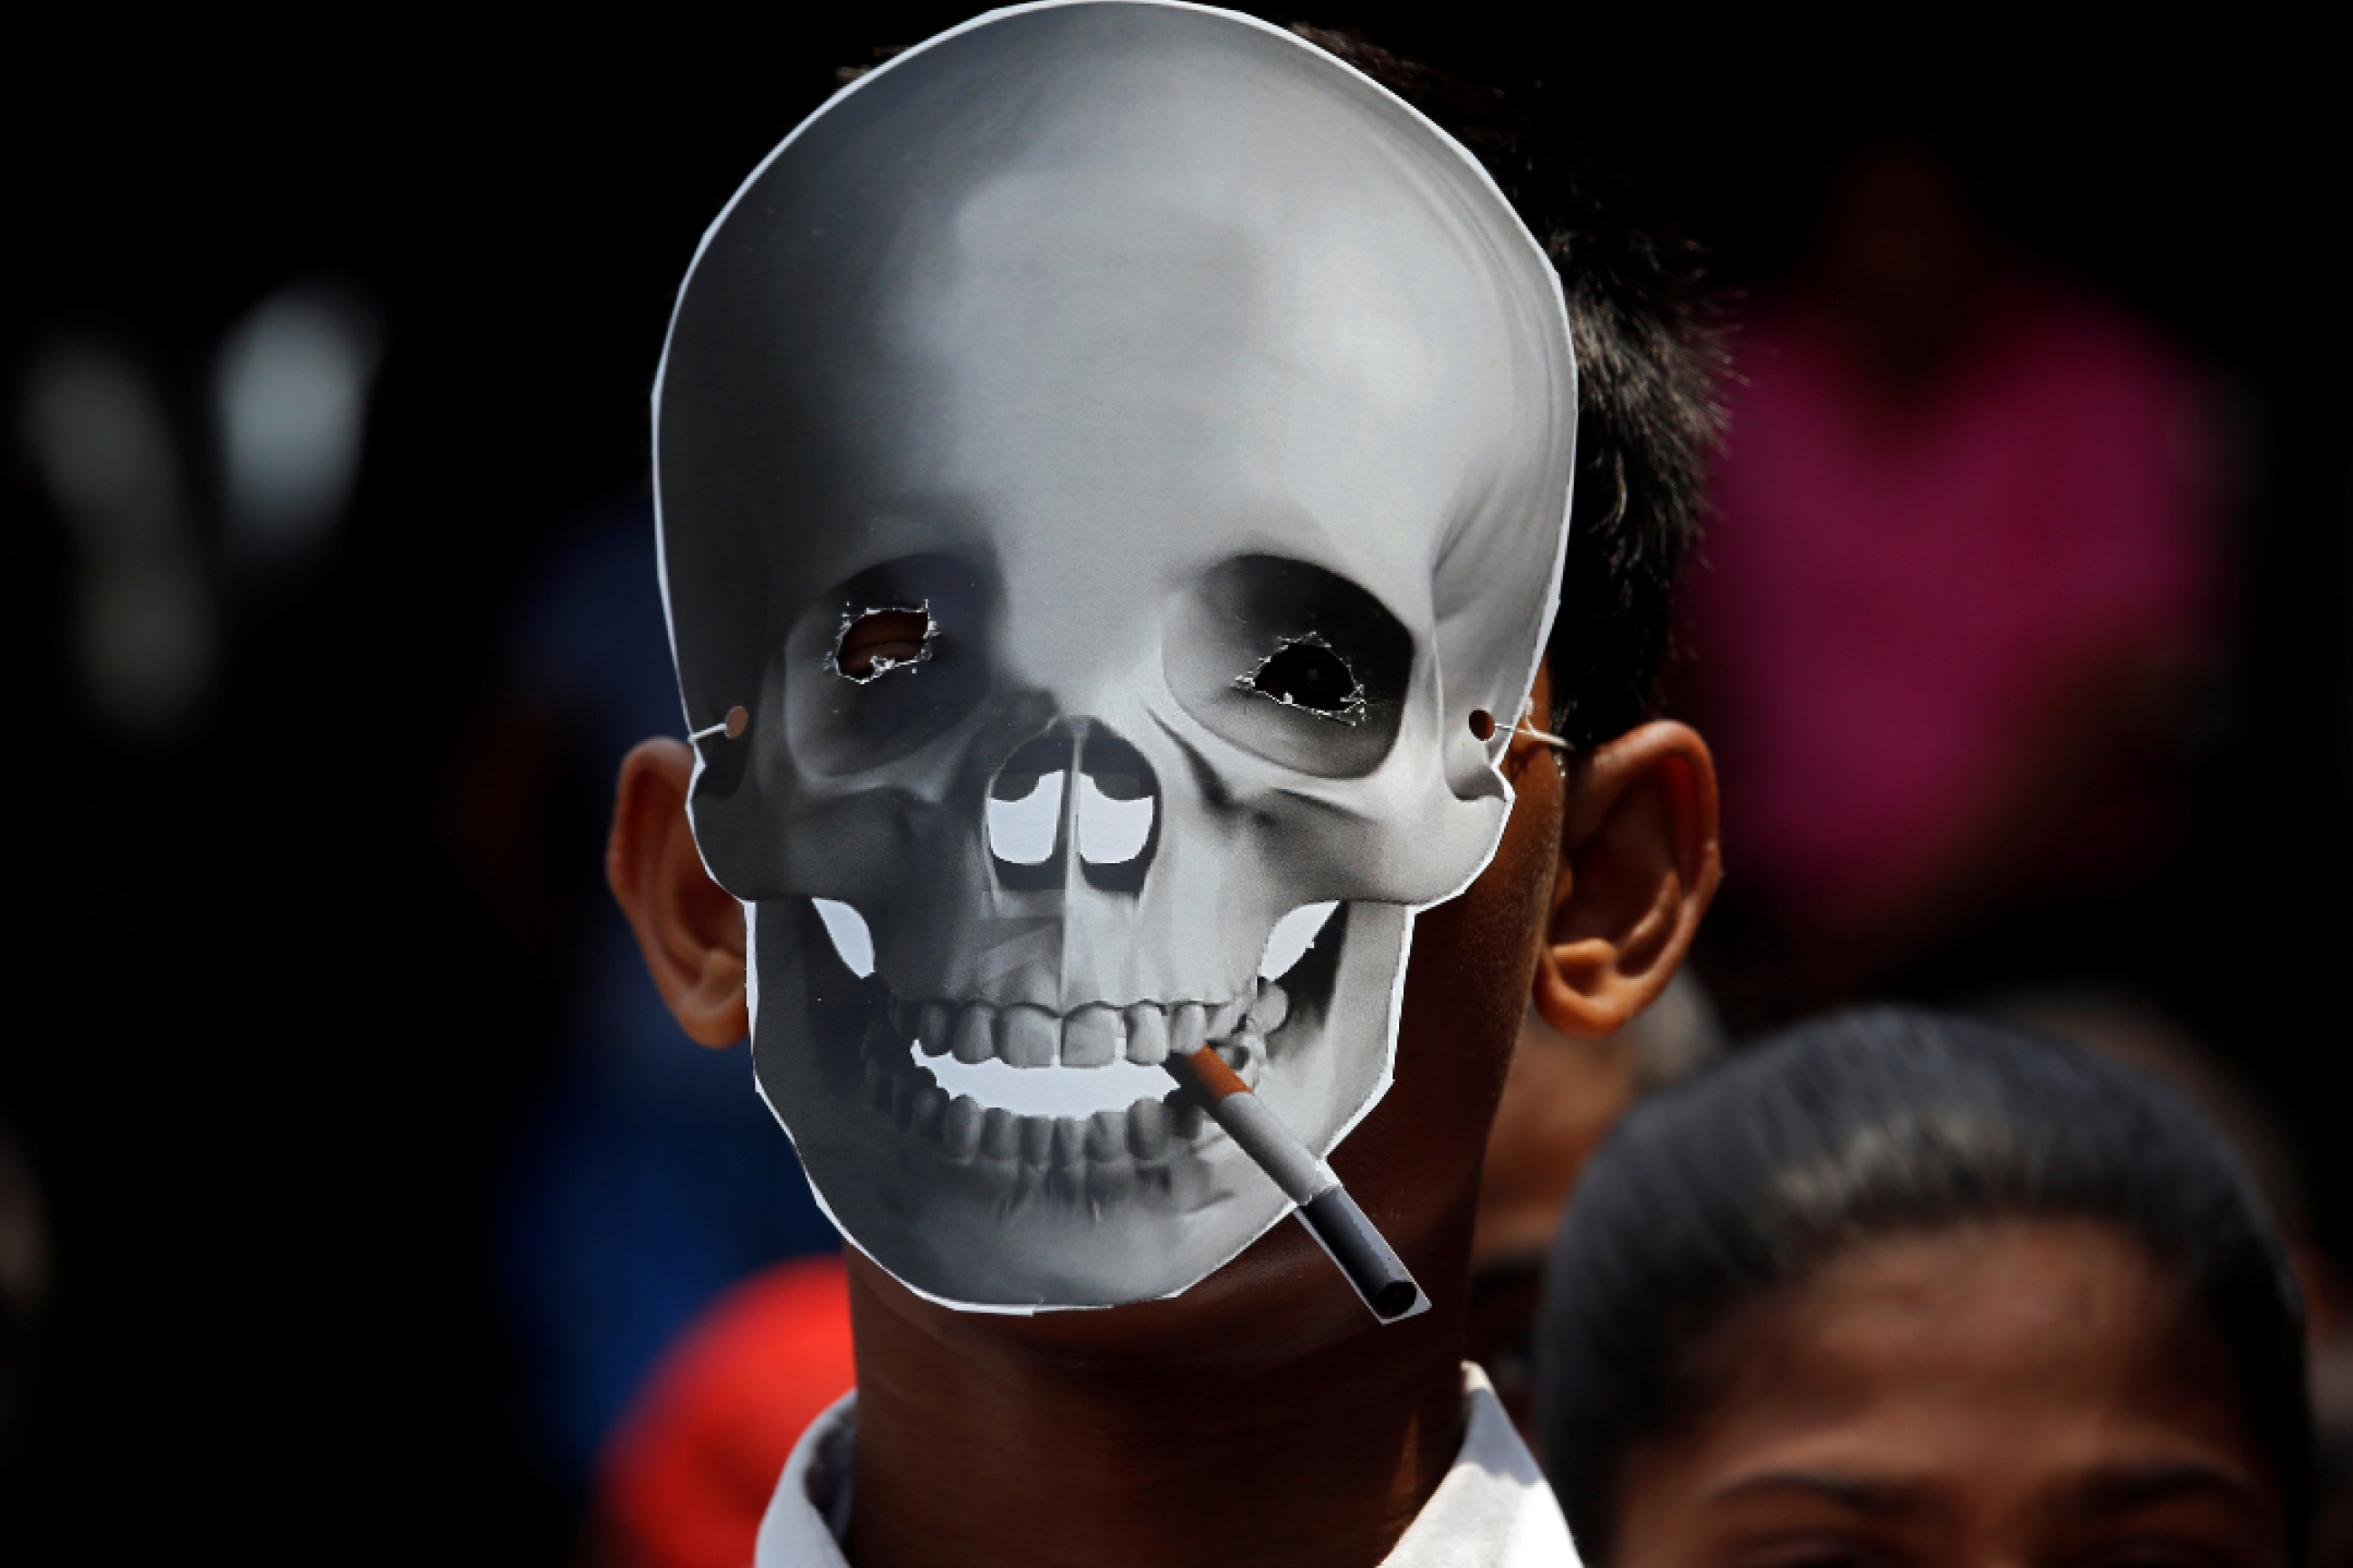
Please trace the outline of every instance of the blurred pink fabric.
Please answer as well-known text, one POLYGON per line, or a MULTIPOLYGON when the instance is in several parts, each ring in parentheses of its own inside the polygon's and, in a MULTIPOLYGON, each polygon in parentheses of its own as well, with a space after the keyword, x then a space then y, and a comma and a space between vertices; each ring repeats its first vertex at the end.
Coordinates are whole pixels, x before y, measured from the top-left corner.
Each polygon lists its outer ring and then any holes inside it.
POLYGON ((1725 775, 1730 872, 1793 914, 1820 921, 1865 918, 1936 887, 2042 766, 2037 727, 2071 683, 2093 680, 2118 660, 2157 657, 2205 641, 2226 597, 2220 541, 2214 537, 2212 426, 2191 366, 2126 315, 2056 286, 2018 285, 1984 313, 1972 348, 1914 403, 1890 405, 1821 321, 1797 310, 1762 315, 1737 342, 1727 444, 1718 473, 1718 518, 1692 584, 1692 631, 1707 717, 1725 775))

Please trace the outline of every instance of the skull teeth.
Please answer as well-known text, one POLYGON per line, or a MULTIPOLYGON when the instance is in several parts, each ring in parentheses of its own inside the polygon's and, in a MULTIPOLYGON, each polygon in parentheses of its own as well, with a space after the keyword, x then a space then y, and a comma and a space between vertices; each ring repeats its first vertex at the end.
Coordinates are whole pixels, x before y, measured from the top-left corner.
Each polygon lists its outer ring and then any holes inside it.
POLYGON ((1210 1040, 1224 1039, 1246 1028, 1262 1037, 1282 1027, 1289 1014, 1289 998, 1280 984, 1261 981, 1254 996, 1220 1002, 1139 1003, 1122 1008, 1094 1004, 1060 1016, 1027 1004, 1000 1008, 987 1003, 903 1002, 894 997, 886 1005, 890 1029, 899 1041, 914 1039, 926 1057, 950 1057, 970 1066, 996 1059, 1018 1068, 1107 1068, 1122 1060, 1143 1067, 1159 1066, 1171 1051, 1186 1055, 1210 1040))
MULTIPOLYGON (((1176 1091, 1137 1100, 1124 1109, 1101 1109, 1084 1116, 1022 1115, 1002 1107, 985 1107, 970 1095, 954 1094, 932 1079, 930 1068, 912 1062, 900 1073, 870 1058, 867 1068, 870 1102, 908 1138, 936 1147, 957 1165, 983 1162, 1045 1169, 1105 1166, 1120 1163, 1153 1165, 1204 1135, 1208 1126, 1198 1109, 1176 1091)), ((1219 1053, 1237 1062, 1231 1045, 1219 1046, 1219 1053)))
POLYGON ((1121 1014, 1108 1007, 1093 1006, 1075 1012, 1062 1022, 1060 1062, 1065 1066, 1089 1068, 1105 1067, 1124 1054, 1126 1028, 1121 1014))
POLYGON ((944 1114, 942 1144, 951 1157, 961 1162, 971 1159, 980 1146, 986 1113, 976 1100, 967 1096, 956 1096, 949 1103, 944 1114))
POLYGON ((1130 1062, 1144 1066, 1156 1066, 1165 1061, 1170 1047, 1168 1017, 1165 1010, 1155 1005, 1143 1004, 1125 1010, 1125 1056, 1130 1062))
POLYGON ((909 1138, 937 1148, 954 1163, 989 1162, 1052 1172, 1086 1171, 1092 1194, 1114 1172, 1159 1170, 1166 1158, 1208 1131, 1199 1110, 1156 1068, 1172 1050, 1209 1045, 1248 1084, 1256 1085, 1266 1059, 1265 1031, 1281 1026, 1289 1007, 1280 987, 1268 984, 1248 1003, 1090 1006, 1060 1017, 1037 1008, 892 1003, 873 1020, 862 1065, 865 1096, 874 1110, 909 1138), (1229 1023, 1225 1037, 1206 1040, 1208 1029, 1229 1023), (1049 1030, 1058 1048, 1042 1062, 1049 1030))
POLYGON ((1056 1019, 1042 1010, 1024 1005, 1007 1009, 997 1017, 997 1055, 1017 1068, 1042 1068, 1056 1065, 1060 1031, 1056 1019))

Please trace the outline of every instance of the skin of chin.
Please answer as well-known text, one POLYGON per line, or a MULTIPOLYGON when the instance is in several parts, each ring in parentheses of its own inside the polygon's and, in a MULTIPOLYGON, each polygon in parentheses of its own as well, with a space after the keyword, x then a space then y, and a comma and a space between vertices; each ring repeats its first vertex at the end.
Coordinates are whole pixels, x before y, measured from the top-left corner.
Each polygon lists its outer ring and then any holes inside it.
POLYGON ((2220 1337, 2133 1240, 2103 1225, 2044 1220, 2010 1222, 1867 1243, 1834 1259, 1812 1277, 1738 1309, 1700 1346, 1699 1386, 1713 1390, 1681 1430, 1629 1456, 1606 1568, 2094 1568, 2111 1562, 2157 1568, 2282 1568, 2284 1504, 2245 1422, 2220 1337), (2145 1484, 2169 1472, 2171 1487, 2145 1484))

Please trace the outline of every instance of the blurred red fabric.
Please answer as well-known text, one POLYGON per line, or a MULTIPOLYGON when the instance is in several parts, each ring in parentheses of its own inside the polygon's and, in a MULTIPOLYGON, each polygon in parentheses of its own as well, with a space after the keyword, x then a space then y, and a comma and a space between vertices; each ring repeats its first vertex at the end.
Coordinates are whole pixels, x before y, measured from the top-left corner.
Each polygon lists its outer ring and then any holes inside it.
POLYGON ((725 1292, 668 1351, 609 1440, 599 1465, 596 1561, 633 1568, 744 1568, 752 1562, 758 1526, 792 1447, 810 1422, 854 1385, 855 1374, 846 1274, 839 1257, 800 1259, 775 1267, 725 1292))

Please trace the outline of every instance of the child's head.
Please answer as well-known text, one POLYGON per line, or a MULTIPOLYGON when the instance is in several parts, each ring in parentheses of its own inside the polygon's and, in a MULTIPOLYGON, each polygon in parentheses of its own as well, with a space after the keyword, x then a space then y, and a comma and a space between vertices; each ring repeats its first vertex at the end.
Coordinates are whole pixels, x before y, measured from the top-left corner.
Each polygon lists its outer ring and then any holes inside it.
MULTIPOLYGON (((1618 736, 1641 717, 1694 490, 1645 477, 1695 471, 1705 430, 1703 359, 1644 290, 1670 275, 1636 246, 1582 254, 1592 223, 1548 247, 1567 278, 1567 335, 1597 368, 1579 386, 1578 497, 1555 657, 1579 756, 1565 769, 1511 727, 1525 692, 1567 473, 1567 344, 1546 261, 1455 148, 1289 38, 1272 60, 1345 101, 1293 114, 1290 93, 1187 100, 1187 72, 1082 77, 1096 134, 934 137, 974 189, 911 159, 837 167, 817 136, 735 209, 760 244, 709 242, 682 303, 658 398, 668 587, 683 683, 703 753, 652 744, 625 772, 610 865, 659 982, 692 1036, 716 1045, 743 1037, 744 943, 703 867, 759 909, 762 1017, 834 1008, 863 1058, 761 1047, 762 1081, 817 1169, 869 1205, 848 1227, 907 1231, 903 1273, 955 1301, 1129 1300, 1092 1276, 1065 1287, 1085 1241, 1116 1235, 1155 1127, 987 1110, 901 1081, 959 1068, 1122 1067, 1187 996, 1240 1008, 1268 928, 1304 872, 1344 874, 1345 912, 1322 1005, 1289 1009, 1294 1039, 1346 1008, 1387 1009, 1406 910, 1460 888, 1502 816, 1491 759, 1519 800, 1494 860, 1459 899, 1420 917, 1397 1025, 1396 1091, 1357 1127, 1347 1124, 1377 1089, 1271 1037, 1265 1080, 1321 1120, 1299 1130, 1335 1158, 1413 1264, 1461 1247, 1494 1095, 1529 994, 1563 1033, 1607 1034, 1664 986, 1715 882, 1713 784, 1704 746, 1677 725, 1618 736), (822 1147, 824 1114, 862 1098, 939 1166, 997 1160, 1008 1179, 956 1210, 913 1156, 886 1171, 862 1122, 822 1147), (1352 668, 1326 710, 1266 678, 1281 652, 1352 668), (1082 929, 1066 908, 1122 900, 1167 916, 1148 943, 1125 917, 1082 929), (1423 797, 1375 777, 1392 752, 1446 784, 1423 797), (1348 179, 1293 177, 1292 150, 1343 152, 1348 179), (1021 1266, 965 1289, 995 1236, 1021 1266), (1124 849, 1101 865, 1089 847, 1089 808, 1124 849), (1190 857, 1197 898, 1147 886, 1190 857), (1061 1205, 1068 1225, 1024 1219, 1029 1197, 1061 1205), (1219 974, 1161 973, 1200 952, 1219 974), (1007 847, 1029 823, 1039 866, 1007 847), (698 844, 678 814, 691 786, 698 844)), ((1014 53, 997 69, 936 84, 905 63, 854 106, 896 136, 946 102, 962 113, 1040 58, 1014 53)), ((1138 1295, 1180 1287, 1225 1253, 1138 1226, 1103 1277, 1138 1295)), ((1161 26, 1143 6, 1018 14, 1020 29, 1161 26)), ((1258 1247, 1295 1279, 1290 1227, 1258 1247)), ((1169 9, 1166 26, 1198 33, 1202 14, 1169 9)))
POLYGON ((1587 1561, 1614 1568, 1726 1568, 1735 1563, 2044 1564, 2129 1562, 2277 1568, 2292 1560, 2310 1447, 2296 1289, 2258 1196, 2218 1136, 2172 1092, 2128 1068, 1988 1024, 1888 1008, 1848 1014, 1800 1028, 1635 1111, 1588 1169, 1555 1250, 1539 1344, 1540 1421, 1551 1472, 1587 1561))

